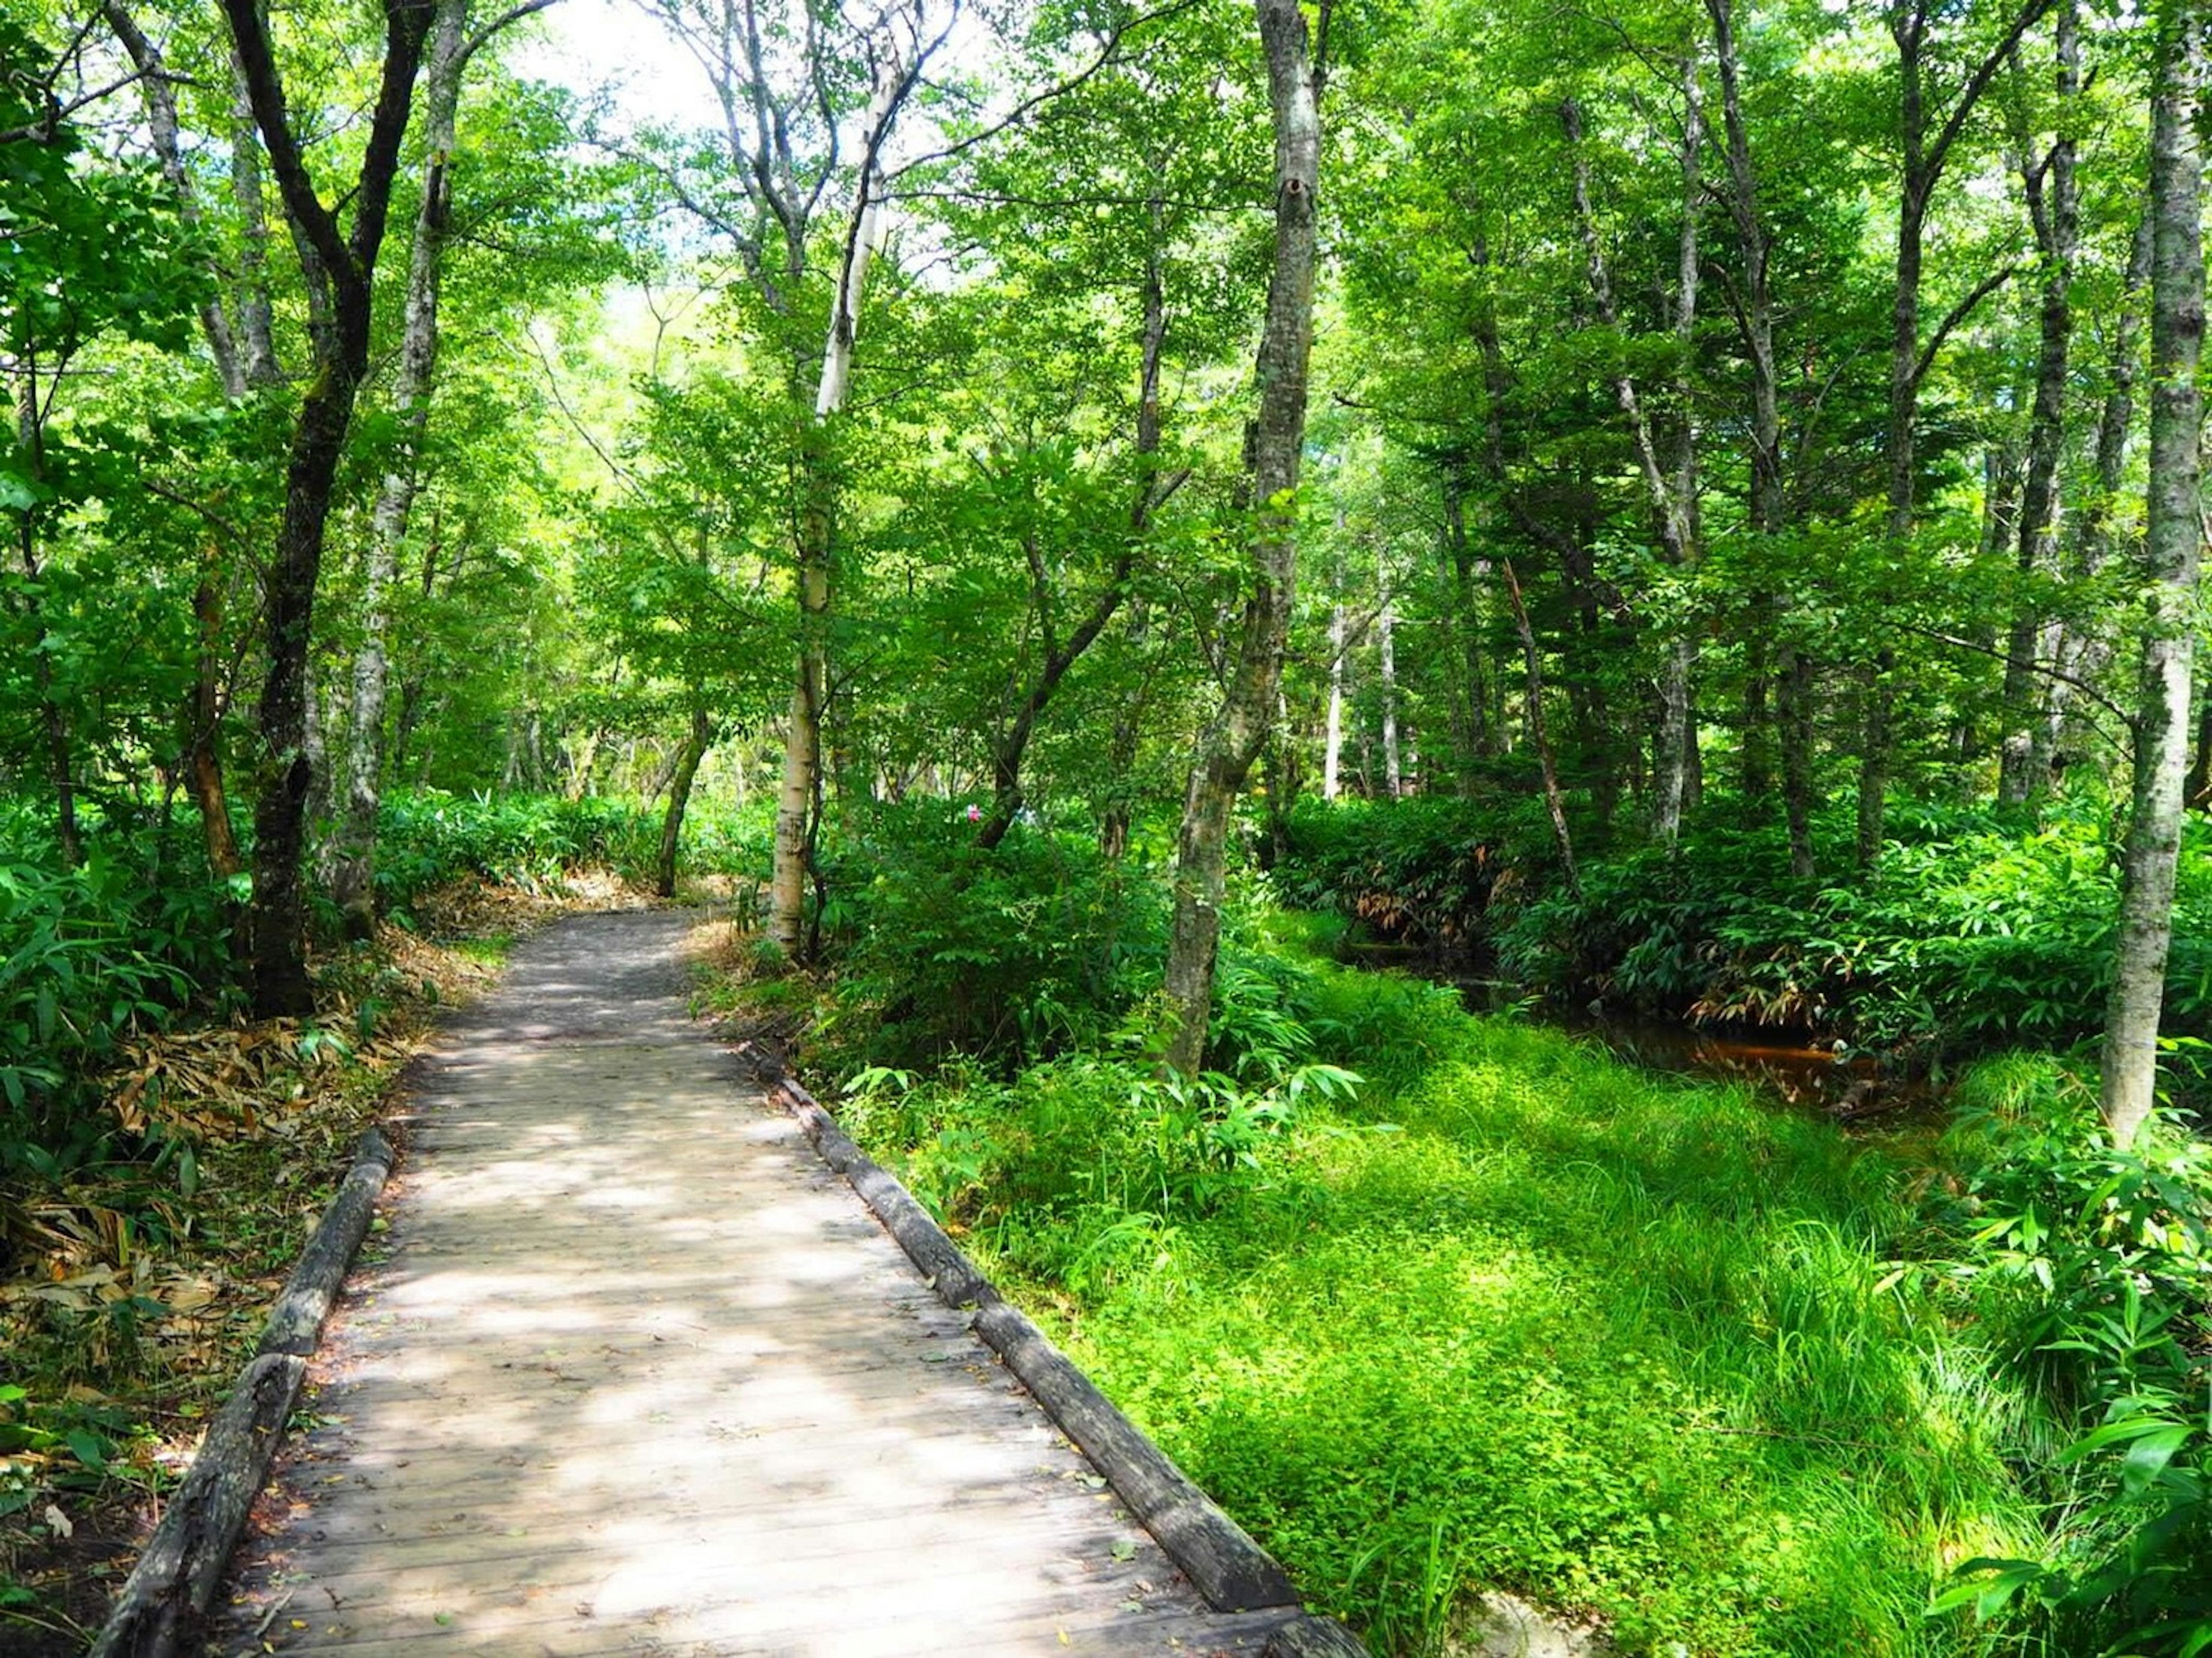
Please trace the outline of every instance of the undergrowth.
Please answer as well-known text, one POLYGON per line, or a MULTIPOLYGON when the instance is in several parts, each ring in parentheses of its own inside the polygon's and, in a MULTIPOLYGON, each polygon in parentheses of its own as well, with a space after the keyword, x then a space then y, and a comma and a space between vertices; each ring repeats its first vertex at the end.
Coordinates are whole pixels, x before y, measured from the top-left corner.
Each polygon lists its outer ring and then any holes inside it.
POLYGON ((1464 1013, 1449 991, 1316 961, 1332 926, 1244 904, 1230 918, 1208 1075, 1187 1084, 1160 1076, 1142 994, 1093 1006, 1097 1036, 1031 1059, 1003 1049, 935 1066, 892 1065, 842 1024, 834 969, 811 1062, 845 1078, 842 1114, 1006 1284, 1018 1288, 1109 1393, 1380 1653, 1446 1652, 1482 1589, 1503 1588, 1602 1621, 1627 1653, 1712 1657, 2190 1652, 2205 1543, 2204 1213, 2211 1192, 2193 1153, 2113 1154, 2056 1060, 1992 1062, 1956 1134, 1851 1140, 1829 1122, 1777 1111, 1747 1089, 1640 1073, 1559 1034, 1464 1013))

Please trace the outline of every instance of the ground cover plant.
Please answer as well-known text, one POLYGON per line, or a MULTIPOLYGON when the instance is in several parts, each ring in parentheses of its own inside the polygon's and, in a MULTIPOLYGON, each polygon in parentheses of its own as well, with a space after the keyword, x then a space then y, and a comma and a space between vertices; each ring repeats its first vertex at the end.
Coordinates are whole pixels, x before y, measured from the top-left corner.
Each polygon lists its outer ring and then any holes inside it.
POLYGON ((1146 1050, 1150 1005, 1132 1002, 1106 1041, 1019 1069, 961 1060, 930 1072, 868 1063, 830 1022, 812 1052, 849 1070, 843 1116, 1006 1282, 1018 1288, 1113 1395, 1382 1654, 1444 1651, 1480 1588, 1504 1588, 1603 1619, 1629 1653, 1977 1655, 2113 1650, 2185 1651, 2204 1525, 2201 1395, 2207 1338, 2201 1161, 2165 1142, 2125 1155, 2104 1142, 2087 1096, 2054 1060, 2008 1062, 1978 1075, 1960 1128, 1856 1139, 1746 1090, 1645 1074, 1547 1029, 1464 1014, 1449 990, 1320 962, 1342 923, 1259 908, 1231 930, 1212 1072, 1188 1081, 1162 1072, 1146 1050))

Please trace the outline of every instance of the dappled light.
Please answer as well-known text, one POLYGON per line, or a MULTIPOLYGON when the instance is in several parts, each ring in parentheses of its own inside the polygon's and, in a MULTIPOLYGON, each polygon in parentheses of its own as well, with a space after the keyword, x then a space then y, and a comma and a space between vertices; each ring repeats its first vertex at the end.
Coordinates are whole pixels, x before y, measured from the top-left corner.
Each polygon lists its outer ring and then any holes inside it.
POLYGON ((354 1284, 318 1366, 309 1430, 292 1459, 227 1623, 284 1651, 600 1651, 637 1641, 807 1654, 1166 1649, 1172 1632, 1197 1651, 1199 1601, 1164 1556, 797 1133, 683 1017, 672 974, 682 916, 623 915, 569 922, 522 954, 506 987, 456 1024, 438 1070, 411 1104, 411 1156, 376 1263, 354 1284))

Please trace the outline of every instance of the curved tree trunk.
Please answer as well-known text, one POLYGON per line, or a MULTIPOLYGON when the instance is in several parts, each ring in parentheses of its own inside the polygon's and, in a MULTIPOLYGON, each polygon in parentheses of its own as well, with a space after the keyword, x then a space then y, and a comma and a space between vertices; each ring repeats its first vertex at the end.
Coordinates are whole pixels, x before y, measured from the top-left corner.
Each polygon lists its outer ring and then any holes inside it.
POLYGON ((690 730, 678 754, 669 786, 669 799, 665 807, 656 865, 655 892, 661 897, 675 896, 678 856, 682 827, 696 773, 712 739, 712 721, 707 710, 702 708, 694 710, 690 730))
POLYGON ((265 18, 257 0, 222 0, 247 91, 290 219, 310 295, 314 370, 294 424, 282 521, 265 583, 266 668, 258 709, 264 782, 255 811, 254 890, 246 922, 254 1011, 264 1017, 311 1011, 313 999, 306 968, 306 909, 302 876, 307 807, 314 781, 307 729, 308 653, 329 509, 357 392, 368 369, 374 261, 383 241, 390 197, 429 19, 425 11, 392 0, 386 9, 386 40, 378 94, 352 200, 352 228, 343 233, 312 179, 290 121, 265 18))
POLYGON ((372 517, 364 580, 362 637, 355 658, 331 890, 349 937, 367 938, 374 922, 374 872, 388 665, 389 601, 420 481, 418 449, 427 428, 436 367, 442 250, 450 202, 449 166, 457 140, 457 113, 469 0, 437 0, 425 76, 426 166, 408 273, 399 374, 395 397, 401 428, 400 446, 380 488, 372 517))

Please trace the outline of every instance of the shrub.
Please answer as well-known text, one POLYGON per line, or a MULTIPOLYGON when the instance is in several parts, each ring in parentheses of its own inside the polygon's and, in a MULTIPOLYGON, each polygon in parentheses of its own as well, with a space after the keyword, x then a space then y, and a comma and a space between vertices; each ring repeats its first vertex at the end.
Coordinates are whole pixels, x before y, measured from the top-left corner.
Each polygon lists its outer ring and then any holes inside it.
POLYGON ((981 850, 963 811, 941 801, 878 808, 827 850, 825 883, 833 897, 823 925, 835 951, 836 1008, 827 1033, 848 1061, 902 1066, 958 1053, 1030 1060, 1097 1042, 1114 1029, 1157 972, 1164 936, 1164 910, 1156 884, 1146 874, 1105 860, 1089 840, 1018 823, 995 850, 981 850))
POLYGON ((1966 1237, 1950 1275, 1971 1288, 1976 1310, 2000 1335, 2009 1359, 2037 1381, 2055 1421, 2054 1455, 2022 1471, 2042 1485, 2054 1522, 2048 1548, 2038 1558, 1978 1558, 1960 1569, 1965 1580, 1937 1602, 1993 1613, 2017 1597, 2042 1609, 2066 1651, 2193 1655, 2212 1647, 2212 1426, 2204 1406, 2212 1382, 2212 1147, 2162 1121, 2126 1151, 2110 1143, 2086 1088, 2051 1061, 2016 1060, 1975 1078, 1953 1136, 1952 1154, 1971 1170, 1948 1219, 1966 1237))

